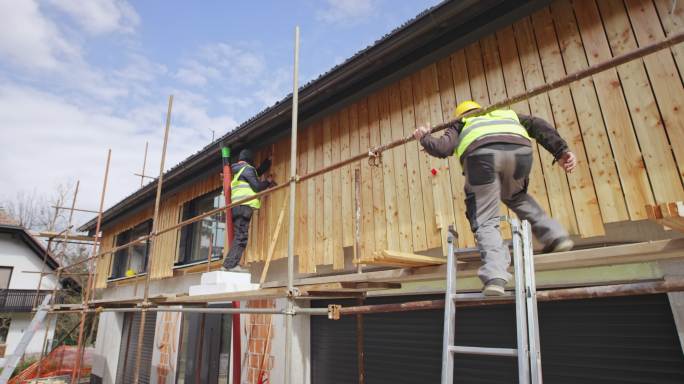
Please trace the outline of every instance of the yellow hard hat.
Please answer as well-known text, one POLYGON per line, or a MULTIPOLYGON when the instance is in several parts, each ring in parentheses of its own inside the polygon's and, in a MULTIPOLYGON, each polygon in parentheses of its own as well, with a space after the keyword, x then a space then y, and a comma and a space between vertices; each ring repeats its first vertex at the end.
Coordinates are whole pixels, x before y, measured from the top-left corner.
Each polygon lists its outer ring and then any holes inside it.
POLYGON ((471 100, 467 100, 458 104, 455 109, 453 115, 454 118, 460 118, 466 113, 473 110, 483 108, 476 102, 471 100))

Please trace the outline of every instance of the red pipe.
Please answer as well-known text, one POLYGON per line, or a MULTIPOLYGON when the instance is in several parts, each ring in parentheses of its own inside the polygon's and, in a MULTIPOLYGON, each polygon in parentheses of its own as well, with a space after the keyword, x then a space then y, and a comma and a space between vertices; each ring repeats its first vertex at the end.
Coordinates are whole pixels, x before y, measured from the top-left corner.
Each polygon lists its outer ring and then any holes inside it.
MULTIPOLYGON (((231 203, 231 189, 232 173, 230 163, 230 148, 222 145, 223 181, 223 185, 226 210, 225 214, 226 220, 226 235, 227 241, 224 247, 229 247, 234 235, 231 209, 229 207, 231 203)), ((234 314, 232 315, 233 363, 233 383, 238 384, 241 382, 241 361, 240 356, 242 355, 241 346, 240 330, 241 326, 240 318, 240 314, 234 314)), ((232 305, 235 309, 240 307, 240 301, 233 301, 232 305)))

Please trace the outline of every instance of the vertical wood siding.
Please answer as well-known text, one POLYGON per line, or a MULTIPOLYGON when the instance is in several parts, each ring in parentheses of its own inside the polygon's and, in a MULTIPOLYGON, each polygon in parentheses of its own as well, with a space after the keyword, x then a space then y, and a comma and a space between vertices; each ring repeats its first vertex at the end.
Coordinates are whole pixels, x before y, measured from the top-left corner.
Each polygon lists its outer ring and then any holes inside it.
MULTIPOLYGON (((484 105, 499 101, 664 38, 684 28, 684 3, 679 2, 673 14, 670 0, 560 0, 388 86, 300 129, 297 166, 301 175, 411 133, 419 125, 440 123, 449 120, 455 104, 470 98, 484 105)), ((683 99, 684 43, 671 48, 511 106, 518 113, 536 115, 552 123, 577 155, 580 164, 572 174, 565 174, 545 150, 536 144, 529 191, 547 211, 573 234, 585 237, 604 235, 604 223, 645 219, 644 205, 684 199, 684 119, 680 118, 683 99)), ((361 255, 384 249, 418 252, 443 248, 446 228, 454 222, 460 235, 459 246, 471 246, 475 243, 465 216, 462 169, 456 157, 444 160, 428 156, 415 141, 385 152, 377 168, 363 160, 298 185, 296 194, 297 214, 296 249, 299 273, 315 273, 319 267, 336 270, 344 268, 344 248, 354 245, 354 169, 361 169, 361 255)), ((245 261, 249 263, 264 261, 279 214, 287 198, 287 190, 281 190, 262 199, 262 209, 254 215, 245 261)), ((161 227, 178 222, 181 203, 221 186, 218 176, 164 200, 161 227)), ((170 277, 177 250, 177 233, 169 233, 157 241, 163 244, 153 250, 152 278, 170 277)), ((278 184, 289 181, 289 137, 259 152, 260 158, 272 151, 274 162, 272 171, 278 184)), ((274 260, 286 257, 288 224, 285 220, 275 249, 274 260)), ((113 243, 112 231, 122 231, 138 222, 132 221, 106 229, 103 247, 113 243)), ((110 261, 106 258, 98 269, 98 287, 105 283, 110 261)))

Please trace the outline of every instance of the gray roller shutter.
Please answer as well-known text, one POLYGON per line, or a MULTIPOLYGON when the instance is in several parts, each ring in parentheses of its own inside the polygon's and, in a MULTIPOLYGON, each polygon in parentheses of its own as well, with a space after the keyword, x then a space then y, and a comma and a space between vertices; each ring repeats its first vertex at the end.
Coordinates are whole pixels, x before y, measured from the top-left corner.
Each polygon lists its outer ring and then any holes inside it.
MULTIPOLYGON (((666 295, 647 295, 628 297, 540 303, 540 321, 544 383, 625 383, 684 383, 684 360, 666 295)), ((443 311, 439 310, 367 315, 364 318, 365 334, 366 374, 368 384, 396 383, 427 384, 440 382, 442 322, 443 311)), ((312 382, 318 384, 356 383, 356 326, 354 317, 344 318, 338 323, 322 317, 311 317, 311 336, 312 382)), ((514 309, 512 305, 485 306, 457 310, 456 329, 457 344, 465 345, 515 347, 514 309)), ((455 361, 454 383, 516 383, 518 377, 515 359, 468 356, 460 355, 455 361)), ((384 303, 439 298, 439 296, 368 299, 367 303, 384 303)), ((319 307, 339 301, 314 303, 319 307)), ((342 305, 354 305, 352 301, 342 305)))
MULTIPOLYGON (((117 368, 117 383, 132 383, 134 380, 137 350, 137 344, 141 315, 138 311, 137 313, 125 313, 124 326, 119 355, 119 360, 117 368)), ((150 383, 150 374, 154 344, 154 340, 156 324, 156 312, 147 312, 144 326, 139 378, 139 383, 150 383)))

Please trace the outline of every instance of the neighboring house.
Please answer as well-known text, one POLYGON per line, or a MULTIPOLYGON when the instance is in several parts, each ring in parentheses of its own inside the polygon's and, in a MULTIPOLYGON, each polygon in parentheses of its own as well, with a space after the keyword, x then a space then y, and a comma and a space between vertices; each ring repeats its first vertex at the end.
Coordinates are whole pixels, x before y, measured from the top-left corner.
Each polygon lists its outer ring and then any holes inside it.
MULTIPOLYGON (((446 1, 430 9, 301 89, 298 170, 300 176, 411 133, 418 124, 448 121, 456 102, 469 99, 488 105, 658 40, 681 30, 684 3, 666 0, 446 1)), ((529 189, 541 204, 572 233, 583 252, 537 272, 539 288, 580 286, 659 280, 684 274, 684 241, 681 234, 646 220, 645 205, 684 200, 684 130, 681 117, 684 59, 679 45, 571 85, 511 106, 518 112, 535 114, 553 123, 579 156, 579 169, 566 177, 542 148, 538 150, 529 189)), ((353 280, 352 247, 354 240, 354 170, 361 170, 361 257, 385 250, 443 256, 446 226, 455 222, 461 247, 475 244, 464 214, 463 180, 458 160, 428 158, 414 141, 384 153, 378 168, 364 160, 297 185, 296 241, 297 285, 322 275, 344 274, 353 280)), ((579 382, 684 383, 684 361, 678 333, 684 336, 683 294, 666 294, 539 303, 544 375, 548 382, 579 382)), ((97 265, 97 297, 104 299, 141 297, 144 272, 151 274, 150 296, 187 293, 207 268, 217 269, 224 244, 225 219, 220 214, 156 238, 152 247, 145 243, 104 257, 97 265), (151 270, 143 270, 149 257, 151 270)), ((289 134, 291 99, 287 97, 165 173, 158 227, 163 229, 222 205, 220 141, 232 147, 234 153, 248 145, 258 150, 260 158, 273 149, 273 171, 279 184, 289 181, 289 134)), ((229 316, 198 314, 170 317, 151 312, 144 327, 142 381, 163 375, 167 382, 228 382, 221 373, 227 370, 231 325, 229 316)), ((363 316, 366 377, 372 383, 439 383, 443 312, 433 310, 363 316)), ((293 369, 304 384, 357 383, 356 319, 347 318, 334 322, 321 317, 296 316, 293 369)), ((94 382, 125 382, 135 363, 139 314, 103 313, 100 318, 93 375, 94 382)), ((281 384, 284 370, 284 321, 282 316, 241 316, 243 383, 256 384, 264 350, 270 383, 281 384)), ((154 181, 110 208, 103 215, 102 250, 111 249, 150 232, 156 186, 154 181)), ((457 338, 461 344, 510 347, 515 343, 512 305, 458 309, 457 338)), ((369 293, 366 303, 382 303, 444 297, 444 268, 432 267, 398 272, 367 268, 359 279, 401 282, 402 289, 369 293)), ((263 199, 262 208, 254 217, 245 263, 259 277, 287 191, 282 190, 263 199)), ((459 356, 455 376, 470 382, 514 382, 516 365, 513 359, 459 356)), ((273 287, 284 282, 287 236, 280 234, 267 281, 273 287)), ((298 300, 299 306, 356 305, 354 299, 298 300)), ((241 306, 284 308, 284 298, 244 301, 241 306)), ((459 290, 477 290, 481 285, 472 273, 459 281, 459 290)), ((94 219, 80 229, 94 232, 94 219)))
MULTIPOLYGON (((44 275, 38 292, 40 274, 35 272, 43 271, 44 260, 46 260, 44 272, 54 271, 59 265, 49 253, 45 259, 47 250, 42 243, 10 217, 0 207, 0 357, 8 356, 12 354, 34 315, 32 311, 35 303, 41 304, 46 294, 50 294, 57 283, 55 275, 44 275)), ((51 321, 48 327, 43 327, 35 333, 25 352, 26 355, 40 354, 46 331, 48 342, 52 341, 55 329, 55 322, 51 321)))

